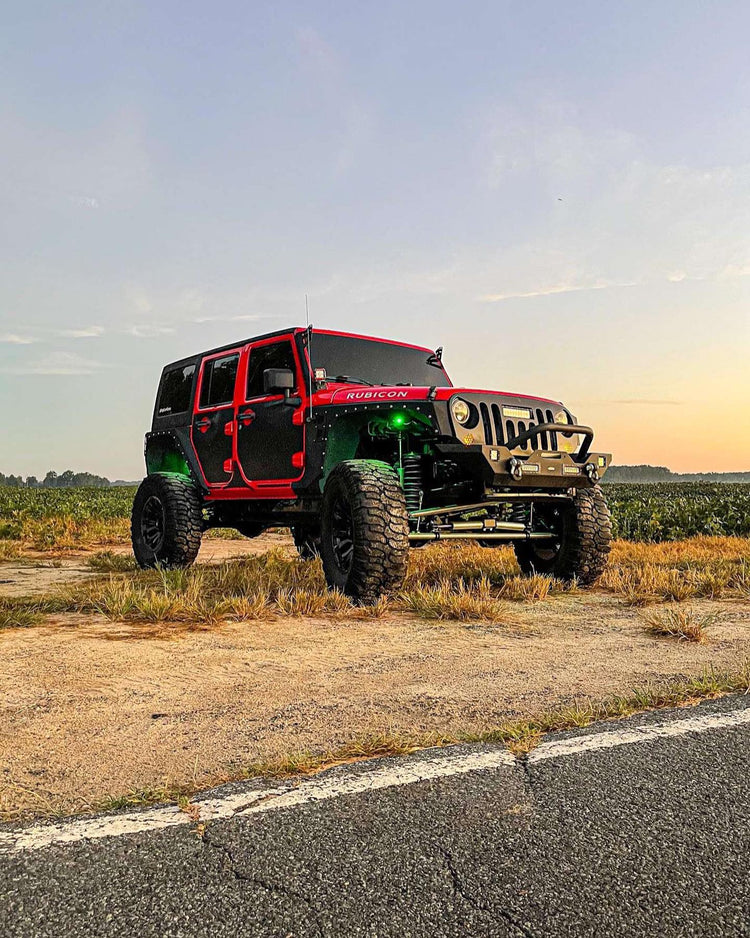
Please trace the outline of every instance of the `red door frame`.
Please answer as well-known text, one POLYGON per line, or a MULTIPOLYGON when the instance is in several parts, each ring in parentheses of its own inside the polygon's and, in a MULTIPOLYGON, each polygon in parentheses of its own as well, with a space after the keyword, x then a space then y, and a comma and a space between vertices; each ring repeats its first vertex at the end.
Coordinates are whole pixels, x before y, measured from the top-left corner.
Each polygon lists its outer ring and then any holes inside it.
MULTIPOLYGON (((231 471, 227 480, 219 483, 208 481, 195 445, 194 434, 196 417, 202 414, 211 414, 221 410, 227 410, 231 409, 233 413, 232 423, 236 412, 237 387, 243 364, 243 346, 237 347, 207 356, 202 359, 196 388, 191 421, 190 433, 191 445, 203 478, 203 482, 211 492, 225 488, 233 480, 231 471), (206 364, 210 361, 229 357, 235 354, 239 356, 233 401, 215 406, 203 407, 199 405, 206 364)), ((233 427, 232 434, 232 459, 234 463, 236 453, 236 444, 233 427)))
MULTIPOLYGON (((228 488, 225 482, 219 486, 209 486, 209 500, 238 499, 258 498, 263 499, 291 499, 297 497, 291 485, 300 479, 304 473, 305 440, 306 434, 304 417, 309 404, 304 381, 304 373, 295 338, 296 331, 291 331, 287 334, 275 335, 266 339, 250 343, 240 348, 240 360, 237 375, 233 405, 232 456, 233 464, 244 484, 228 488), (270 395, 260 398, 246 399, 246 386, 249 359, 253 349, 289 340, 293 349, 298 385, 298 396, 301 400, 300 406, 293 412, 292 419, 303 428, 302 451, 303 462, 298 476, 287 480, 259 481, 248 480, 244 473, 238 456, 237 439, 237 416, 239 409, 252 402, 265 402, 280 398, 282 395, 270 395)), ((196 402, 198 401, 203 372, 203 364, 196 394, 196 402)), ((233 349, 209 358, 222 357, 238 350, 233 349)))

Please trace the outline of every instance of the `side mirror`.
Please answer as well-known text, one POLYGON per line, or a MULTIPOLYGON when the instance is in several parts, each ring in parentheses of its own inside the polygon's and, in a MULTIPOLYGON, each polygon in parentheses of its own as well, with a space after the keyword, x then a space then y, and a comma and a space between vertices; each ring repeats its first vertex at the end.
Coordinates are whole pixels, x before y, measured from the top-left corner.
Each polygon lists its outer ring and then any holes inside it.
POLYGON ((263 378, 264 390, 265 394, 283 393, 286 398, 290 393, 294 388, 295 380, 293 372, 289 369, 270 368, 263 371, 263 378))

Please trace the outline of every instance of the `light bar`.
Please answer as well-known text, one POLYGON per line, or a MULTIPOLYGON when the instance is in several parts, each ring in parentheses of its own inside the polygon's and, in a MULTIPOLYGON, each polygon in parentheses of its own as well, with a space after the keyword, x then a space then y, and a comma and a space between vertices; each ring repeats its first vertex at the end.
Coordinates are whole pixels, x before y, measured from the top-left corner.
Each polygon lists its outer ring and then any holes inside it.
POLYGON ((519 407, 503 406, 502 411, 505 417, 520 419, 532 419, 532 411, 528 408, 519 407))

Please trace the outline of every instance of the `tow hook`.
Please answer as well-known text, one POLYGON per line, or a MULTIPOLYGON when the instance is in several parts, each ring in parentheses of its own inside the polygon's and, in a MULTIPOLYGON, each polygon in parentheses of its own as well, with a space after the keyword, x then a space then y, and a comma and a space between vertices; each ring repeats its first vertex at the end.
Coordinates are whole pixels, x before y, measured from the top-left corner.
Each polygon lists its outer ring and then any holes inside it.
POLYGON ((523 473, 523 463, 515 457, 511 457, 509 461, 509 471, 512 477, 517 480, 521 480, 523 473))
POLYGON ((596 483, 599 479, 599 474, 596 466, 590 462, 585 465, 585 471, 589 479, 592 483, 596 483))

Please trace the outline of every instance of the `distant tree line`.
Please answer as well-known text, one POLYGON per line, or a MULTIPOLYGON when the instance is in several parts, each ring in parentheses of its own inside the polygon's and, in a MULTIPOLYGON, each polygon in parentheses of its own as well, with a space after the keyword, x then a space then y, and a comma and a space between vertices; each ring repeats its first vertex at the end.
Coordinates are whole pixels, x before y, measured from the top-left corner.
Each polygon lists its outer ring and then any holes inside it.
POLYGON ((86 472, 74 472, 69 469, 59 474, 51 469, 41 481, 34 476, 6 475, 0 472, 0 485, 12 487, 36 489, 84 487, 105 488, 114 485, 130 484, 119 480, 113 483, 105 477, 86 472))
POLYGON ((647 465, 611 466, 603 480, 610 482, 654 483, 667 482, 701 482, 750 483, 750 472, 727 472, 675 473, 665 467, 647 465))

